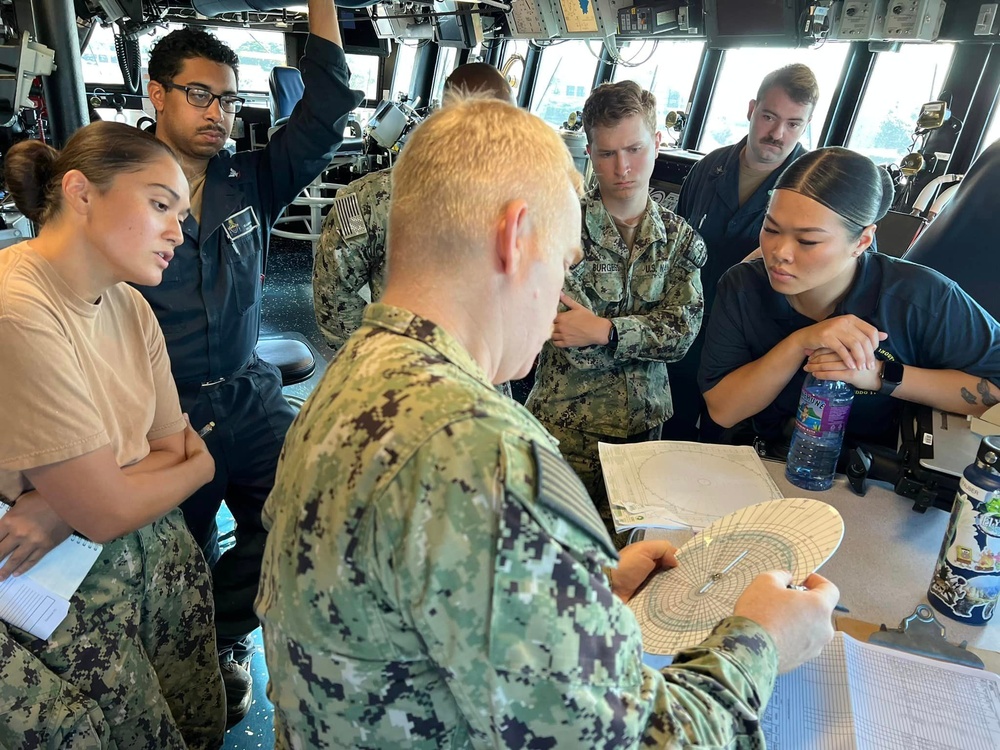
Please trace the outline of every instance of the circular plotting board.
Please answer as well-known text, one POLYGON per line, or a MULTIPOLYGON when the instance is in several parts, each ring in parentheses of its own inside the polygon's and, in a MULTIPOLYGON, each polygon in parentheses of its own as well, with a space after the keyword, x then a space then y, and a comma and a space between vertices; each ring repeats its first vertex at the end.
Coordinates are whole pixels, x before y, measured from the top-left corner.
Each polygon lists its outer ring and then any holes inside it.
POLYGON ((744 508, 717 520, 680 548, 677 554, 678 566, 655 575, 627 605, 634 611, 642 631, 644 651, 654 654, 671 654, 702 642, 720 620, 730 615, 738 598, 758 574, 775 569, 791 571, 794 583, 801 583, 833 554, 842 540, 844 529, 842 517, 832 506, 817 500, 792 498, 764 502, 744 508))

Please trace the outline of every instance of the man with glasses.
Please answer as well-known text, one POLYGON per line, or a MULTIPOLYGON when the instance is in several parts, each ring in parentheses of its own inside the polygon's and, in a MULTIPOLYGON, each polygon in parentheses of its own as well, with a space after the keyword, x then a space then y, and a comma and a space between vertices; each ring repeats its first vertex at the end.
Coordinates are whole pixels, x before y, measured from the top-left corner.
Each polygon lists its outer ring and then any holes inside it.
POLYGON ((216 423, 205 439, 216 463, 215 478, 182 505, 187 523, 213 569, 218 643, 231 724, 244 718, 252 701, 252 680, 247 669, 253 649, 248 636, 258 625, 253 609, 266 533, 261 523, 260 511, 273 483, 276 464, 293 412, 282 397, 280 371, 254 355, 260 325, 262 289, 270 228, 287 204, 326 167, 343 136, 347 114, 359 104, 362 94, 351 90, 333 0, 309 0, 310 32, 300 64, 305 91, 289 120, 263 150, 232 155, 223 149, 244 100, 238 95, 238 55, 205 30, 193 26, 169 33, 155 47, 150 56, 148 94, 157 115, 155 135, 173 148, 190 183, 192 209, 183 226, 184 238, 157 288, 142 288, 163 329, 182 406, 196 428, 216 423), (215 517, 223 498, 237 522, 235 547, 220 556, 215 517))
POLYGON ((663 439, 715 441, 722 429, 710 422, 696 379, 706 328, 714 300, 716 286, 723 273, 757 248, 770 192, 782 171, 805 151, 799 142, 811 119, 820 92, 813 71, 803 64, 789 64, 766 75, 748 106, 749 133, 741 142, 712 151, 695 165, 684 181, 676 212, 697 230, 704 240, 708 253, 701 275, 705 301, 705 322, 684 359, 667 367, 676 410, 663 427, 663 439))

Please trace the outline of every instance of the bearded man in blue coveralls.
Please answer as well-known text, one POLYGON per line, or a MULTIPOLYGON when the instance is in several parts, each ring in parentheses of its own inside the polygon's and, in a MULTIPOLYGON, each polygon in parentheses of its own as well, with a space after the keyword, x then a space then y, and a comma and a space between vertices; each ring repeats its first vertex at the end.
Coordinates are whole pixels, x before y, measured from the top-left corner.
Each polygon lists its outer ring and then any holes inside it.
POLYGON ((192 213, 183 224, 184 239, 158 287, 142 289, 163 329, 183 409, 197 429, 214 420, 216 426, 205 439, 216 463, 215 478, 182 505, 187 523, 213 569, 220 664, 226 683, 230 724, 243 719, 252 701, 252 680, 247 669, 252 652, 248 635, 259 625, 253 610, 266 534, 259 514, 273 484, 276 464, 293 412, 282 396, 279 370, 254 355, 260 324, 264 266, 271 227, 286 205, 327 166, 343 137, 347 114, 361 102, 361 92, 352 91, 333 0, 308 0, 310 32, 300 64, 305 93, 285 125, 274 134, 265 149, 234 155, 223 149, 242 103, 237 86, 238 58, 232 50, 210 34, 193 26, 170 33, 157 44, 150 56, 148 95, 157 113, 156 136, 174 148, 191 186, 192 213), (237 522, 235 547, 220 556, 215 517, 223 498, 237 522))
POLYGON ((803 64, 791 64, 769 73, 761 83, 756 96, 748 105, 749 133, 740 142, 711 151, 694 166, 682 186, 676 213, 698 231, 707 247, 707 260, 701 272, 705 304, 705 319, 699 334, 683 359, 667 366, 675 410, 672 418, 664 424, 663 439, 699 440, 698 420, 701 416, 700 439, 715 440, 722 428, 713 430, 696 380, 705 336, 718 282, 725 272, 757 248, 770 193, 781 172, 806 151, 799 143, 811 119, 820 92, 813 72, 803 64))

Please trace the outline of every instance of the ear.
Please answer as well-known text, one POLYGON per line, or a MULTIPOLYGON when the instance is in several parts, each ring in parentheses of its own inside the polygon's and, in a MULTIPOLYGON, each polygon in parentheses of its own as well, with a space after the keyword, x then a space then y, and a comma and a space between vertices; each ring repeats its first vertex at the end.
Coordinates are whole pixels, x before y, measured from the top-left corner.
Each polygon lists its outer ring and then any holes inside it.
POLYGON ((751 121, 753 112, 756 106, 756 100, 752 99, 749 102, 747 114, 747 121, 751 121))
POLYGON ((870 248, 874 239, 877 225, 873 224, 864 228, 860 238, 858 239, 856 247, 852 254, 855 258, 870 248))
POLYGON ((147 85, 147 95, 157 114, 161 113, 165 107, 165 98, 167 91, 162 84, 154 80, 150 80, 147 85))
POLYGON ((662 134, 659 130, 654 133, 654 153, 658 153, 660 146, 662 138, 662 134))
POLYGON ((496 241, 495 251, 500 268, 505 276, 515 276, 527 261, 528 247, 526 241, 528 234, 528 204, 522 199, 508 202, 504 207, 495 231, 496 241))
POLYGON ((64 206, 77 213, 82 215, 89 212, 93 198, 94 186, 80 170, 69 170, 64 174, 61 184, 64 206))

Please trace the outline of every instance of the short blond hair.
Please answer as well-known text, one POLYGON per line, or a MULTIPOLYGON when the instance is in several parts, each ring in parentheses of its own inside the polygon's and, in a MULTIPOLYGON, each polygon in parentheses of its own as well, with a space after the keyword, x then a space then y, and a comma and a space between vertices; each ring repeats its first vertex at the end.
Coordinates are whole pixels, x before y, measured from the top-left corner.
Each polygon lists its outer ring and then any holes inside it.
POLYGON ((556 224, 554 213, 564 204, 566 187, 572 186, 579 194, 582 181, 565 144, 555 130, 541 119, 511 104, 482 96, 456 96, 448 106, 437 111, 414 130, 392 172, 392 197, 389 214, 389 273, 412 262, 448 268, 474 257, 474 253, 488 243, 505 206, 515 200, 524 199, 538 224, 533 227, 545 241, 556 224))

